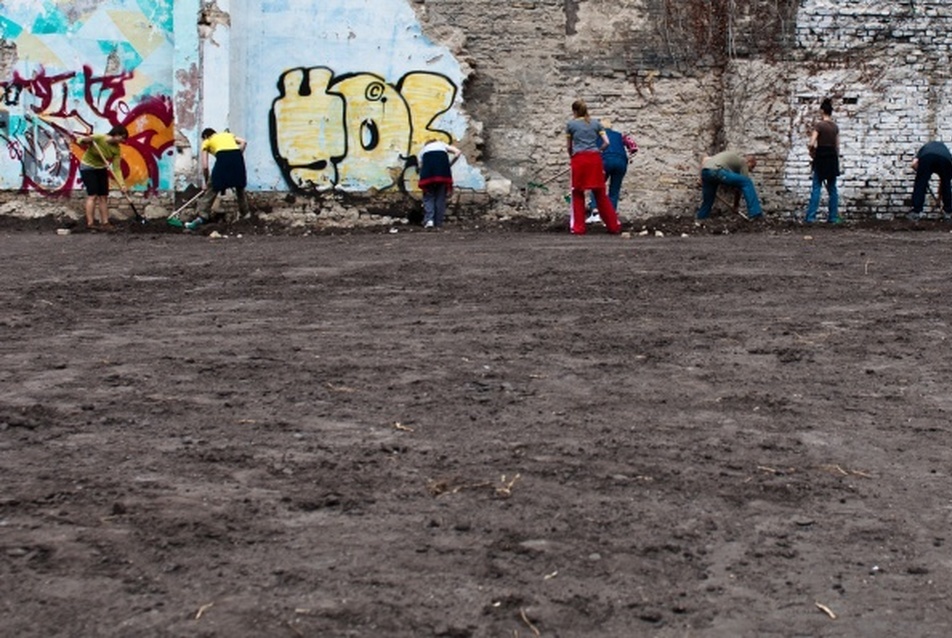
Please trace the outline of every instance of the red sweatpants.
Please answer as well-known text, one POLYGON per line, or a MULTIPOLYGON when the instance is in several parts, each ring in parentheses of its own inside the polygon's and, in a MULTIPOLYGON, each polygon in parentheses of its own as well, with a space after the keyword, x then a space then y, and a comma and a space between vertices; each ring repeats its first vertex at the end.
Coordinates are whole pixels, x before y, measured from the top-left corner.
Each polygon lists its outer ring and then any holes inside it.
POLYGON ((585 204, 585 190, 591 190, 594 196, 600 217, 610 233, 617 234, 621 232, 621 226, 616 213, 606 192, 604 171, 601 154, 595 151, 575 153, 571 158, 572 178, 572 217, 570 229, 573 234, 585 234, 586 230, 585 219, 586 215, 585 204))

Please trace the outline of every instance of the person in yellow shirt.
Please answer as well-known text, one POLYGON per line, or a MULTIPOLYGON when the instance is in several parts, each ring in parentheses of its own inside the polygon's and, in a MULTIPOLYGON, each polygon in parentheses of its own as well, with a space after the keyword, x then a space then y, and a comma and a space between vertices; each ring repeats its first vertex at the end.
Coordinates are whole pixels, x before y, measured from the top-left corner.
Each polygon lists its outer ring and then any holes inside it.
POLYGON ((87 228, 91 230, 95 229, 95 211, 99 211, 99 228, 103 230, 115 229, 109 221, 108 206, 109 178, 111 173, 122 191, 126 193, 126 187, 122 178, 121 163, 121 149, 120 144, 128 139, 128 132, 125 127, 117 125, 111 128, 108 134, 96 134, 78 137, 77 142, 84 152, 80 162, 80 175, 87 193, 85 205, 85 217, 87 228))
POLYGON ((226 130, 220 133, 211 128, 202 130, 201 163, 206 189, 197 206, 197 217, 184 225, 186 229, 193 230, 210 219, 212 207, 218 195, 234 187, 241 216, 245 217, 249 215, 249 207, 246 192, 247 176, 243 153, 246 146, 246 141, 226 130), (214 166, 209 170, 211 156, 215 158, 214 166))

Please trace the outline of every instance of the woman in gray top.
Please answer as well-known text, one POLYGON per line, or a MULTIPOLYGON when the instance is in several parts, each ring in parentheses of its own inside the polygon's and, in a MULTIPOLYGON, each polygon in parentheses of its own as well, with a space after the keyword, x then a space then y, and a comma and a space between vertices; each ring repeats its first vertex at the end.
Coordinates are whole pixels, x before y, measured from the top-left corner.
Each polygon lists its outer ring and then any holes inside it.
POLYGON ((571 159, 572 203, 572 215, 570 229, 573 234, 581 235, 586 233, 585 216, 585 191, 592 191, 601 218, 610 233, 617 234, 621 232, 621 226, 614 208, 606 193, 604 169, 600 152, 610 145, 604 129, 599 121, 590 117, 586 103, 577 99, 572 106, 574 118, 566 124, 567 150, 571 159))

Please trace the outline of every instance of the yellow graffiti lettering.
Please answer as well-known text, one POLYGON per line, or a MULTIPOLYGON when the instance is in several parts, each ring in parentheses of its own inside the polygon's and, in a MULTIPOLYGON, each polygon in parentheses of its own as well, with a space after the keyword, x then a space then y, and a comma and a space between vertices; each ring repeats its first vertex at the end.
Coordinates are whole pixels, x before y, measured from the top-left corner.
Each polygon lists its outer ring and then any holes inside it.
POLYGON ((342 96, 346 103, 347 158, 339 165, 340 185, 345 188, 374 188, 382 190, 393 186, 393 181, 387 167, 400 165, 410 151, 411 120, 408 106, 400 94, 375 74, 359 74, 341 80, 334 85, 333 91, 342 96))
POLYGON ((354 73, 335 78, 331 70, 324 67, 287 70, 281 77, 278 84, 281 95, 274 101, 271 117, 273 147, 276 159, 290 185, 300 190, 323 190, 334 187, 350 190, 387 190, 397 185, 410 190, 417 189, 415 172, 406 168, 427 140, 435 137, 447 142, 454 142, 451 134, 439 128, 438 118, 452 108, 457 95, 457 87, 443 75, 427 72, 410 72, 394 85, 374 73, 354 73))
POLYGON ((321 67, 308 69, 294 69, 283 74, 279 82, 281 96, 274 101, 272 113, 272 136, 276 156, 291 183, 302 189, 324 190, 332 187, 339 181, 336 172, 337 159, 346 155, 346 139, 344 135, 344 102, 339 96, 328 93, 328 87, 333 75, 331 70, 321 67))
POLYGON ((431 127, 437 117, 450 109, 456 96, 456 87, 445 77, 437 74, 425 72, 413 72, 406 75, 400 83, 400 93, 411 107, 413 136, 411 141, 413 153, 418 153, 427 139, 435 137, 447 143, 453 143, 452 134, 431 127))

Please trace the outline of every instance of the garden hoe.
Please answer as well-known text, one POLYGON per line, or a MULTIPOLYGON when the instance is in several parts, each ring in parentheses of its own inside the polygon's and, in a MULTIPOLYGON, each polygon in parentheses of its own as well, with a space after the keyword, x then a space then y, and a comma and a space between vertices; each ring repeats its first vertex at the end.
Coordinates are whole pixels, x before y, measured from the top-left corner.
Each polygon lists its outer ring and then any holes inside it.
POLYGON ((207 192, 207 187, 198 192, 198 193, 177 209, 167 218, 168 225, 177 228, 184 228, 184 223, 179 219, 179 215, 189 206, 207 192))

